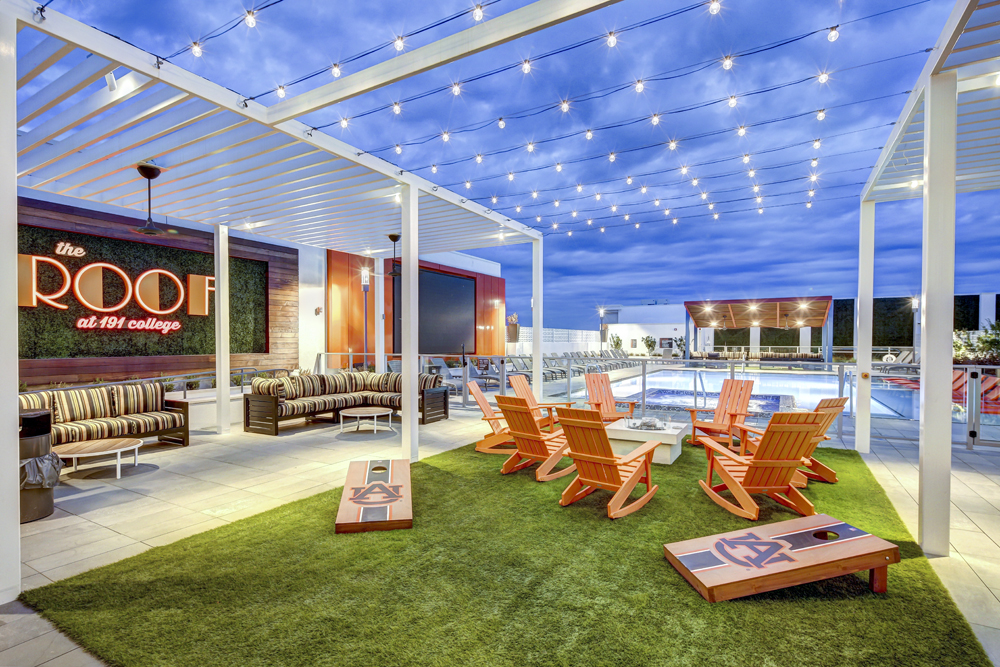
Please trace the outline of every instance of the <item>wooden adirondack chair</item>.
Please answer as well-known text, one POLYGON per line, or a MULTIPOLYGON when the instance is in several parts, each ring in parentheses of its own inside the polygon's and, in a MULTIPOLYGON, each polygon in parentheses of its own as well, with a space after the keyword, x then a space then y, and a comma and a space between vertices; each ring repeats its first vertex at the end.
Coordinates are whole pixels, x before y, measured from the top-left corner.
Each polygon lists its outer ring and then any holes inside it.
POLYGON ((565 436, 561 431, 546 433, 541 431, 532 411, 525 399, 508 396, 496 396, 497 402, 506 420, 515 444, 516 450, 503 465, 501 470, 502 474, 508 474, 528 467, 536 463, 542 463, 536 471, 536 479, 541 482, 547 481, 568 475, 576 470, 575 464, 558 471, 551 472, 566 454, 568 447, 565 436))
POLYGON ((516 396, 527 401, 529 408, 541 427, 549 427, 554 428, 558 420, 554 412, 556 407, 570 407, 574 404, 570 402, 538 403, 532 391, 527 376, 522 375, 508 376, 509 382, 516 396))
POLYGON ((700 442, 699 430, 716 442, 725 442, 733 450, 732 432, 735 425, 743 423, 746 416, 753 386, 753 380, 741 380, 725 379, 723 383, 713 417, 711 421, 700 421, 697 416, 699 411, 705 412, 696 408, 688 408, 692 421, 692 430, 691 441, 693 445, 700 442))
POLYGON ((492 432, 476 443, 476 452, 495 454, 511 454, 516 452, 516 447, 500 447, 500 445, 510 444, 514 442, 509 430, 504 423, 502 412, 499 416, 490 405, 477 382, 471 380, 467 385, 469 392, 473 397, 483 414, 483 420, 490 425, 492 432))
POLYGON ((604 422, 613 422, 623 418, 632 418, 637 401, 616 400, 613 394, 609 376, 604 373, 597 374, 588 372, 585 376, 588 398, 587 403, 600 413, 604 422), (617 411, 617 403, 626 403, 630 408, 626 411, 617 411))
MULTIPOLYGON (((843 412, 849 397, 822 399, 813 412, 824 415, 813 438, 812 448, 804 457, 806 461, 804 470, 799 470, 793 478, 792 485, 802 489, 806 486, 807 480, 824 481, 830 483, 836 483, 838 479, 835 471, 818 461, 813 456, 816 447, 830 439, 826 434, 836 419, 843 412)), ((764 430, 758 429, 744 425, 734 427, 741 432, 741 455, 756 452, 759 445, 759 439, 752 438, 751 433, 759 437, 764 434, 764 430)))
POLYGON ((569 446, 568 454, 576 464, 578 475, 562 494, 560 505, 568 506, 598 489, 608 490, 614 493, 606 508, 610 519, 623 517, 641 508, 651 499, 659 488, 650 484, 651 463, 654 450, 660 443, 655 440, 648 441, 626 456, 615 456, 610 444, 601 413, 595 410, 559 408, 558 415, 569 446), (623 506, 630 494, 639 483, 646 484, 646 493, 627 506, 623 506))
POLYGON ((761 493, 805 516, 816 514, 815 508, 791 482, 798 468, 804 464, 804 456, 814 448, 813 441, 825 415, 815 412, 774 413, 752 457, 739 456, 710 437, 702 436, 699 441, 705 448, 708 459, 707 479, 699 480, 699 484, 714 502, 736 515, 752 520, 758 520, 759 507, 750 494, 761 493), (734 503, 722 497, 719 492, 728 489, 736 499, 734 503), (721 484, 713 484, 713 475, 718 475, 722 480, 721 484))

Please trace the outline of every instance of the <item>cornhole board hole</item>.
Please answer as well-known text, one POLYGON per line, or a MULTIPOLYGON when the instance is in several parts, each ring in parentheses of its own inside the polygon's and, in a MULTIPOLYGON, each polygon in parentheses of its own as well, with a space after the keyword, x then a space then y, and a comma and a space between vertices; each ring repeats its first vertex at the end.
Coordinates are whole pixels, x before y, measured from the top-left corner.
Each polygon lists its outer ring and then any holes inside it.
POLYGON ((384 460, 354 461, 350 463, 336 520, 335 533, 347 533, 412 528, 412 510, 409 460, 384 460))
POLYGON ((820 514, 807 517, 664 545, 665 557, 692 586, 709 602, 716 602, 869 570, 869 587, 876 593, 886 593, 888 565, 900 562, 898 546, 827 515, 820 514))

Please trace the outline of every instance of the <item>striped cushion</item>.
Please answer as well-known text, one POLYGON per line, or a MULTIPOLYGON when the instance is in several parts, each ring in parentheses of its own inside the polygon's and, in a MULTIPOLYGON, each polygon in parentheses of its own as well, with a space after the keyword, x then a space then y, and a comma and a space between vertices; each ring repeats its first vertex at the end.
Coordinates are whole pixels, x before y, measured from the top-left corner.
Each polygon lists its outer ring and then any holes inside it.
POLYGON ((360 396, 356 394, 342 394, 336 395, 295 399, 287 401, 278 406, 278 416, 283 417, 307 414, 357 406, 362 404, 360 396))
POLYGON ((97 387, 93 388, 70 390, 53 392, 54 418, 54 423, 64 423, 117 416, 114 411, 111 393, 107 387, 97 387))
POLYGON ((52 392, 44 391, 27 394, 19 394, 18 398, 19 402, 19 408, 25 410, 32 410, 51 409, 52 405, 52 392))
POLYGON ((300 375, 288 378, 291 384, 295 385, 295 390, 299 397, 305 398, 308 397, 321 396, 325 393, 330 393, 325 391, 327 384, 322 376, 316 375, 300 375))
POLYGON ((418 390, 440 387, 443 381, 443 377, 439 375, 421 373, 418 377, 418 390))
POLYGON ((365 380, 365 390, 375 392, 401 392, 401 381, 402 377, 400 373, 378 373, 370 374, 365 380))
POLYGON ((140 414, 132 414, 117 418, 125 421, 127 425, 127 434, 132 435, 138 435, 173 428, 179 428, 184 426, 184 415, 176 412, 151 411, 140 414))
POLYGON ((301 398, 303 397, 301 387, 296 380, 299 378, 285 377, 276 378, 276 380, 282 388, 286 400, 291 400, 301 398))
POLYGON ((401 393, 370 393, 366 399, 366 405, 392 408, 396 410, 401 410, 401 393))
POLYGON ((129 415, 139 413, 155 412, 163 410, 164 392, 163 383, 151 382, 125 385, 116 385, 112 388, 116 411, 118 415, 129 415))
POLYGON ((127 418, 101 418, 83 420, 67 423, 56 423, 51 426, 51 441, 53 445, 108 438, 120 437, 129 435, 127 418))
POLYGON ((326 382, 325 394, 343 394, 350 393, 352 389, 351 376, 346 373, 335 373, 337 374, 324 375, 320 376, 326 382))
POLYGON ((259 395, 277 396, 282 402, 286 397, 283 384, 279 380, 267 378, 254 377, 251 382, 251 393, 259 395))
POLYGON ((374 374, 364 371, 359 372, 353 372, 349 374, 351 385, 350 392, 357 392, 366 391, 366 383, 369 382, 369 377, 374 374))

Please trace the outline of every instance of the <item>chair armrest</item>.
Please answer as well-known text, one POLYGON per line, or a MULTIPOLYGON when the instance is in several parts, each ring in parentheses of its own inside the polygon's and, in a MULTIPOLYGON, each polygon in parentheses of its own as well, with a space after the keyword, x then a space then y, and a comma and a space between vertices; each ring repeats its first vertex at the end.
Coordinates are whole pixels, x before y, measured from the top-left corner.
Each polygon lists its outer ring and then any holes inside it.
POLYGON ((557 439, 566 439, 566 435, 564 431, 558 430, 559 431, 542 432, 542 439, 547 441, 557 439))
POLYGON ((727 414, 731 417, 740 416, 745 417, 750 416, 750 413, 746 412, 736 411, 727 411, 727 414))
POLYGON ((698 441, 699 443, 716 454, 720 454, 735 462, 745 465, 749 465, 750 461, 744 457, 738 455, 727 448, 723 447, 709 438, 701 437, 698 441))
POLYGON ((504 421, 504 419, 505 418, 496 416, 492 417, 487 417, 485 416, 480 419, 483 421, 493 422, 494 421, 504 421))
POLYGON ((554 402, 550 403, 538 403, 537 406, 546 408, 551 407, 557 407, 561 406, 566 407, 572 407, 573 402, 554 402))
POLYGON ((747 433, 752 433, 759 436, 763 436, 766 431, 763 429, 746 425, 735 425, 732 427, 747 433))
POLYGON ((585 403, 594 407, 592 408, 599 411, 600 409, 599 405, 600 406, 604 402, 600 401, 595 401, 589 400, 585 403))
POLYGON ((618 463, 627 463, 645 456, 655 450, 655 448, 661 444, 663 444, 656 440, 650 440, 623 457, 619 458, 618 463))

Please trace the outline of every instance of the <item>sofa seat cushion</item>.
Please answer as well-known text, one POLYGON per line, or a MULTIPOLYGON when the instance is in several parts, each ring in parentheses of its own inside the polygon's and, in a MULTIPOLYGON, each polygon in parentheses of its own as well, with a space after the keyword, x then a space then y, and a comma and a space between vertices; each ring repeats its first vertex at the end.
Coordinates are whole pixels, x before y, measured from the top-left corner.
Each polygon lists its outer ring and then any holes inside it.
POLYGON ((127 418, 114 417, 110 418, 103 418, 80 420, 68 423, 53 423, 51 429, 51 440, 54 445, 100 439, 120 437, 131 435, 127 418))
POLYGON ((365 405, 375 407, 385 407, 397 410, 401 410, 401 393, 385 392, 366 392, 365 405))
POLYGON ((340 394, 326 396, 294 399, 286 401, 278 405, 278 417, 285 417, 336 410, 344 408, 357 406, 362 404, 360 395, 355 394, 340 394))
POLYGON ((52 422, 59 423, 65 423, 86 420, 116 417, 116 414, 111 392, 108 387, 95 387, 91 388, 67 390, 53 392, 54 417, 52 422))
POLYGON ((164 399, 164 387, 162 383, 153 382, 124 385, 116 385, 112 387, 113 396, 117 413, 120 416, 151 412, 162 412, 164 399))
POLYGON ((144 413, 125 415, 117 419, 126 421, 128 428, 128 435, 138 435, 167 429, 180 428, 184 427, 184 414, 177 412, 152 411, 144 413))

